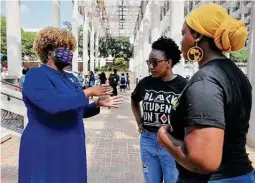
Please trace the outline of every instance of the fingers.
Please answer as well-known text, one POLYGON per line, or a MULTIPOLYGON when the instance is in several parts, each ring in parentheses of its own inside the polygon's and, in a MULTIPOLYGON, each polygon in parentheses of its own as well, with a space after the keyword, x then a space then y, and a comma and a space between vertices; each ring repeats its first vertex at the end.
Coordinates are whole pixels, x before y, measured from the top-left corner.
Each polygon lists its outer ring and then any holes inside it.
POLYGON ((111 95, 113 90, 112 89, 110 86, 106 85, 103 85, 101 86, 103 91, 102 90, 102 95, 111 95))
POLYGON ((121 96, 114 96, 116 97, 112 97, 110 98, 111 102, 111 107, 118 108, 119 108, 120 105, 123 104, 123 100, 121 96))

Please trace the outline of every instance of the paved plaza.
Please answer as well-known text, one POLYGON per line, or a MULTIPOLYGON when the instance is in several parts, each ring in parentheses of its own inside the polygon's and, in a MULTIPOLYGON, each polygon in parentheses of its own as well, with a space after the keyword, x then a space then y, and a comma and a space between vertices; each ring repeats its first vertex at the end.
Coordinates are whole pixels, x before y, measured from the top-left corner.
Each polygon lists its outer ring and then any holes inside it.
MULTIPOLYGON (((128 93, 124 97, 124 104, 118 109, 101 109, 101 115, 87 119, 85 123, 88 166, 88 183, 144 183, 142 174, 139 149, 139 135, 137 131, 136 123, 132 115, 132 112, 130 106, 130 97, 128 93)), ((20 137, 16 135, 13 135, 12 139, 2 144, 1 145, 1 183, 17 183, 18 152, 20 137)), ((253 162, 253 166, 255 167, 255 151, 252 149, 247 147, 250 157, 253 162)))

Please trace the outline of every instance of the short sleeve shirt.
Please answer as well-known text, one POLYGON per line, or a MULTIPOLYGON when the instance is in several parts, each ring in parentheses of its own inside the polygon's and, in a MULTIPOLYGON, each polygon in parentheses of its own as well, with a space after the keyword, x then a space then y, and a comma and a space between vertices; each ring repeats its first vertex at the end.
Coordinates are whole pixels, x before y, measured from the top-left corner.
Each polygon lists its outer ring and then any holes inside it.
MULTIPOLYGON (((247 78, 243 73, 231 60, 225 59, 213 60, 199 70, 192 78, 183 91, 179 100, 179 104, 176 111, 173 111, 172 115, 172 124, 174 131, 173 135, 179 139, 184 139, 184 128, 190 126, 196 126, 213 127, 222 129, 225 131, 223 152, 222 162, 218 171, 212 174, 207 176, 208 179, 215 180, 242 175, 248 173, 252 170, 251 163, 245 150, 246 138, 246 133, 248 132, 251 107, 251 86, 247 78)), ((187 171, 178 164, 180 176, 188 178, 194 177, 207 178, 203 175, 200 175, 187 171)))

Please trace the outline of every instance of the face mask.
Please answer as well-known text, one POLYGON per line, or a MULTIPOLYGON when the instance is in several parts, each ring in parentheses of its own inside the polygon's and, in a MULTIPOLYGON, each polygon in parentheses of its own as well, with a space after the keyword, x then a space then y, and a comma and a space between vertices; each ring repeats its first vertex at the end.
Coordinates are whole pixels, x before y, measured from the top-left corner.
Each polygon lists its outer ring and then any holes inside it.
POLYGON ((56 67, 61 70, 66 67, 72 64, 73 54, 68 48, 57 48, 54 53, 54 59, 56 67))

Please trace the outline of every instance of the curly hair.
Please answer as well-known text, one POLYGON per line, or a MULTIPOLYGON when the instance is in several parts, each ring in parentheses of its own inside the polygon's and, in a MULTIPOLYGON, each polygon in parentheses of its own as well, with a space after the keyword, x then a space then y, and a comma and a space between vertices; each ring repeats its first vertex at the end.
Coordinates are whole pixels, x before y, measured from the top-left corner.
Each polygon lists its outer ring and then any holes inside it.
POLYGON ((171 59, 172 61, 172 66, 173 66, 179 62, 181 58, 181 51, 179 50, 179 46, 170 38, 169 38, 162 36, 156 41, 152 43, 152 49, 159 50, 163 52, 166 59, 171 59))
POLYGON ((48 57, 49 52, 55 50, 56 48, 63 47, 68 48, 73 52, 75 51, 76 47, 76 42, 75 38, 72 34, 72 33, 66 30, 58 28, 52 27, 48 27, 44 29, 40 31, 39 31, 34 41, 34 47, 33 47, 38 56, 43 63, 47 63, 48 57))

